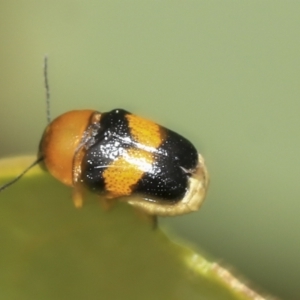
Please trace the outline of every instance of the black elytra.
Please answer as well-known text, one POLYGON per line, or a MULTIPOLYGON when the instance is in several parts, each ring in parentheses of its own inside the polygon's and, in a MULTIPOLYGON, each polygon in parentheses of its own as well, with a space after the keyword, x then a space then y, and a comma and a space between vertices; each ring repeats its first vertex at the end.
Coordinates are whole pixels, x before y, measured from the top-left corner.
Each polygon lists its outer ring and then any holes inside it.
MULTIPOLYGON (((175 202, 183 198, 188 188, 188 180, 190 176, 190 172, 196 169, 198 162, 198 154, 196 149, 192 143, 180 135, 164 127, 158 125, 162 133, 161 143, 158 148, 146 150, 154 157, 151 169, 143 173, 142 177, 131 187, 132 194, 136 193, 141 195, 146 199, 150 201, 162 200, 168 202, 175 202)), ((103 172, 117 159, 130 149, 140 150, 145 148, 136 141, 131 133, 131 129, 127 117, 130 113, 121 109, 115 109, 101 114, 100 125, 94 139, 94 144, 87 149, 82 161, 82 170, 81 179, 84 184, 94 192, 101 193, 106 191, 105 182, 103 176, 103 172)))

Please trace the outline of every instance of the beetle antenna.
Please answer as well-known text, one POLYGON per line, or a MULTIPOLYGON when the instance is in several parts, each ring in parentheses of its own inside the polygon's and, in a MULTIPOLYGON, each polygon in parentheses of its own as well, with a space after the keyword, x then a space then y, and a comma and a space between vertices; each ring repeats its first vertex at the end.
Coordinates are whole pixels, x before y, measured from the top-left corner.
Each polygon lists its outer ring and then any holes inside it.
POLYGON ((1 192, 16 182, 24 176, 22 175, 24 175, 33 167, 41 161, 43 160, 43 157, 40 157, 36 160, 20 174, 15 178, 7 183, 1 186, 0 187, 0 192, 1 192))
POLYGON ((50 91, 48 79, 48 56, 49 55, 45 54, 44 59, 44 82, 46 94, 46 111, 48 125, 51 121, 50 108, 50 91))
MULTIPOLYGON (((47 53, 44 57, 44 82, 46 93, 46 106, 47 120, 49 124, 51 122, 50 109, 50 92, 48 80, 48 56, 47 53)), ((19 180, 33 167, 43 160, 45 158, 42 156, 40 157, 39 157, 29 166, 21 173, 16 177, 12 180, 1 186, 0 187, 0 192, 1 192, 18 181, 19 180)))

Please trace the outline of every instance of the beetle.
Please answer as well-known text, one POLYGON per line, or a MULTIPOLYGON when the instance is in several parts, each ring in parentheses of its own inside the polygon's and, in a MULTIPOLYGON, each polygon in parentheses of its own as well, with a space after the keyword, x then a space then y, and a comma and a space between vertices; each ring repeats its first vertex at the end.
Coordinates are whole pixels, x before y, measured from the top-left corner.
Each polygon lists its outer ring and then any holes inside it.
POLYGON ((44 132, 40 142, 37 160, 15 179, 0 188, 0 192, 19 179, 33 166, 39 163, 54 177, 64 184, 73 188, 73 200, 76 207, 82 206, 84 189, 88 189, 109 200, 119 199, 128 203, 149 215, 158 216, 173 216, 187 213, 198 210, 203 202, 207 191, 209 179, 207 168, 204 159, 191 142, 176 132, 122 109, 114 109, 108 112, 100 112, 90 109, 68 111, 50 122, 49 111, 49 91, 47 75, 47 57, 45 57, 44 67, 48 117, 49 123, 44 132))

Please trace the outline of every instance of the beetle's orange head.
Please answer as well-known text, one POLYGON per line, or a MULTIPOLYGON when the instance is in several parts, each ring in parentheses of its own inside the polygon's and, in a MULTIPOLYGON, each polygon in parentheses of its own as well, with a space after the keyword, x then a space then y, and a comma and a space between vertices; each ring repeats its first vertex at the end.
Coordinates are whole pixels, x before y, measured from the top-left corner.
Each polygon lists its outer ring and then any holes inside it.
POLYGON ((73 164, 75 152, 80 144, 82 138, 85 131, 90 124, 92 116, 95 111, 91 110, 75 110, 64 113, 55 119, 46 127, 40 143, 39 152, 39 157, 43 157, 43 161, 44 165, 51 175, 65 184, 71 186, 73 185, 73 164))

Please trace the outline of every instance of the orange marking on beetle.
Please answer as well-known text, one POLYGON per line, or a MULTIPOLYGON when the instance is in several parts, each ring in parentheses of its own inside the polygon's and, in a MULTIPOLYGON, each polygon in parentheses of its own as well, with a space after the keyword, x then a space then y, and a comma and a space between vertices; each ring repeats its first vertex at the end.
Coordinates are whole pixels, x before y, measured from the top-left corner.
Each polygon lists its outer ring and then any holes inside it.
POLYGON ((163 137, 161 130, 161 126, 151 121, 131 114, 127 114, 126 117, 132 135, 135 140, 139 143, 143 145, 155 148, 158 148, 161 144, 164 138, 163 137))
POLYGON ((73 159, 76 149, 79 144, 83 134, 89 124, 91 116, 95 113, 91 110, 82 110, 80 111, 70 111, 58 117, 49 124, 45 130, 40 145, 40 155, 44 157, 44 163, 49 172, 56 178, 65 184, 71 186, 73 185, 73 159))
POLYGON ((127 196, 131 194, 135 184, 142 178, 143 174, 151 169, 154 159, 151 153, 138 149, 131 148, 122 156, 118 158, 103 172, 103 176, 105 183, 105 188, 108 192, 108 196, 112 198, 124 196, 127 196))

